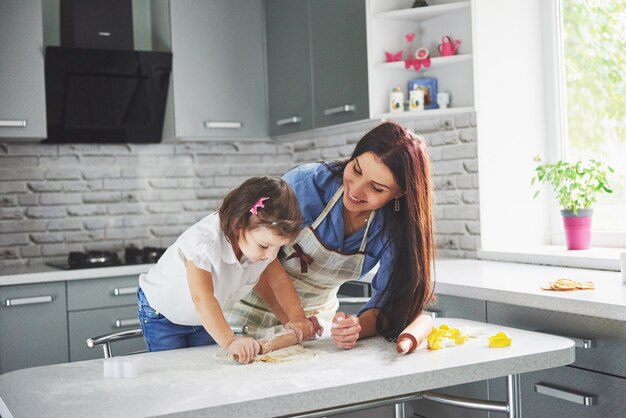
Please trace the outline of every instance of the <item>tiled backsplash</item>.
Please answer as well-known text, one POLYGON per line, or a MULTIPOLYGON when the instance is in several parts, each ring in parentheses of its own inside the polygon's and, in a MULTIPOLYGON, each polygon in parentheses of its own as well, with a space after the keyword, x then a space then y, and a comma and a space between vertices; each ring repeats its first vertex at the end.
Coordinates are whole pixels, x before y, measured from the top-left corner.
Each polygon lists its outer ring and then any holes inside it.
MULTIPOLYGON (((310 161, 329 160, 348 157, 359 138, 377 123, 366 122, 281 137, 265 142, 190 142, 174 144, 92 144, 55 145, 0 143, 0 266, 63 260, 69 251, 102 250, 120 250, 130 245, 167 247, 187 227, 218 207, 224 195, 248 177, 265 174, 280 175, 295 165, 310 161)), ((439 256, 473 257, 479 244, 479 210, 475 115, 469 113, 439 118, 402 121, 405 125, 424 135, 431 146, 432 171, 436 194, 435 210, 438 251, 439 256)))

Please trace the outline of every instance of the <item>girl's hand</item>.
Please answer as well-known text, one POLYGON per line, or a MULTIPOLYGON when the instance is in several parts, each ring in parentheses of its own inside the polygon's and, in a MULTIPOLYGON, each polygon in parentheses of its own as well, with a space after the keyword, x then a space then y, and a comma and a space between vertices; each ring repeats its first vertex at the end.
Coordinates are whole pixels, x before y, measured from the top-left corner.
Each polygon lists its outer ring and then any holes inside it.
POLYGON ((344 314, 343 312, 336 312, 331 328, 331 337, 336 345, 341 348, 350 349, 354 347, 359 337, 359 334, 361 330, 361 326, 359 323, 359 318, 356 316, 344 314))
POLYGON ((298 338, 298 342, 300 343, 304 340, 309 340, 314 339, 323 332, 323 328, 319 324, 316 317, 313 316, 309 318, 300 318, 292 320, 288 322, 283 326, 288 329, 292 329, 295 331, 298 338))
POLYGON ((252 362, 255 356, 259 353, 260 349, 260 345, 254 338, 248 337, 236 337, 228 346, 226 350, 228 354, 232 356, 234 360, 238 361, 239 363, 246 364, 252 362))

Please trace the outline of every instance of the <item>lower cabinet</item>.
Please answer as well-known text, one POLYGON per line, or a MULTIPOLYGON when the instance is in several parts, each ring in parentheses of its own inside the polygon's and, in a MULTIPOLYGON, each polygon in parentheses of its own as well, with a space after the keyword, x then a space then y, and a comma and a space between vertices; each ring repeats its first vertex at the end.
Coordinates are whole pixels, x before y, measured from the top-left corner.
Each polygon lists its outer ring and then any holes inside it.
MULTIPOLYGON (((138 275, 98 279, 8 286, 0 286, 0 374, 19 369, 73 361, 102 358, 104 353, 100 347, 89 349, 86 345, 86 339, 114 332, 138 328, 137 299, 138 275)), ((146 350, 142 337, 115 343, 112 348, 113 355, 117 355, 146 350)))
MULTIPOLYGON (((111 278, 68 282, 68 305, 69 347, 70 361, 78 361, 104 357, 100 346, 89 349, 86 345, 86 339, 110 333, 127 330, 140 327, 137 312, 137 299, 138 275, 111 278)), ((135 338, 112 344, 112 353, 114 356, 147 349, 142 338, 135 338)))
MULTIPOLYGON (((79 361, 104 357, 102 347, 87 348, 86 339, 102 335, 140 327, 137 317, 137 306, 134 306, 68 312, 69 334, 69 347, 70 361, 79 361)), ((145 343, 141 337, 112 343, 112 354, 116 356, 138 351, 146 350, 145 343)))
MULTIPOLYGON (((445 295, 437 295, 437 301, 428 305, 427 310, 438 317, 462 318, 486 323, 487 314, 485 301, 445 295)), ((429 418, 488 418, 488 412, 478 411, 439 404, 425 399, 408 403, 405 407, 406 416, 429 418)), ((437 392, 479 399, 488 399, 488 381, 481 381, 472 383, 436 389, 437 392)))
POLYGON ((66 291, 65 282, 43 284, 0 286, 0 374, 23 368, 68 362, 68 339, 66 307, 66 291))
MULTIPOLYGON (((522 415, 525 418, 562 417, 575 418, 599 418, 624 416, 624 406, 626 402, 626 379, 582 369, 567 366, 558 368, 523 374, 521 375, 522 415)), ((492 399, 505 400, 504 378, 490 380, 490 392, 492 399)), ((494 413, 494 418, 503 415, 494 413)))
MULTIPOLYGON (((570 366, 560 367, 521 375, 521 395, 522 413, 524 418, 562 417, 572 417, 599 418, 624 416, 623 407, 626 401, 626 322, 505 304, 487 302, 488 323, 497 324, 535 331, 539 331, 571 338, 576 342, 576 361, 570 366)), ((505 400, 504 379, 491 379, 490 384, 490 398, 496 400, 505 400)), ((500 414, 492 414, 496 418, 500 414)))

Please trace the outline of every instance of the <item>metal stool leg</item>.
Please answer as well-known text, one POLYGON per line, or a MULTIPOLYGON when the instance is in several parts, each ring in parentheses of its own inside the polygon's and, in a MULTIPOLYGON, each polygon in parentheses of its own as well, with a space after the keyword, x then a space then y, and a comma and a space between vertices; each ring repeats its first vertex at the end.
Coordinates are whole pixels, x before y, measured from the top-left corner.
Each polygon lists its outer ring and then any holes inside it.
POLYGON ((520 377, 519 373, 514 375, 508 375, 506 378, 506 382, 507 402, 508 410, 507 414, 508 418, 522 418, 520 399, 521 399, 520 382, 520 377))
POLYGON ((405 407, 404 403, 396 403, 395 406, 395 418, 405 418, 405 407))

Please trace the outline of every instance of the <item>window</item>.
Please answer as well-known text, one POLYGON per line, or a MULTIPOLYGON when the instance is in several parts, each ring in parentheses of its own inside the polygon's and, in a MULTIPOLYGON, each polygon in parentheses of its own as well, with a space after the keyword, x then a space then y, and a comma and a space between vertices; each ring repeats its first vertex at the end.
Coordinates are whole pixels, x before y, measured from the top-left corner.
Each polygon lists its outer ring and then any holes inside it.
POLYGON ((615 173, 609 177, 614 190, 614 194, 600 194, 598 201, 594 207, 593 230, 594 245, 626 247, 626 0, 561 0, 560 11, 560 29, 561 62, 559 73, 561 90, 562 125, 561 158, 571 161, 594 159, 605 161, 615 169, 615 173))

